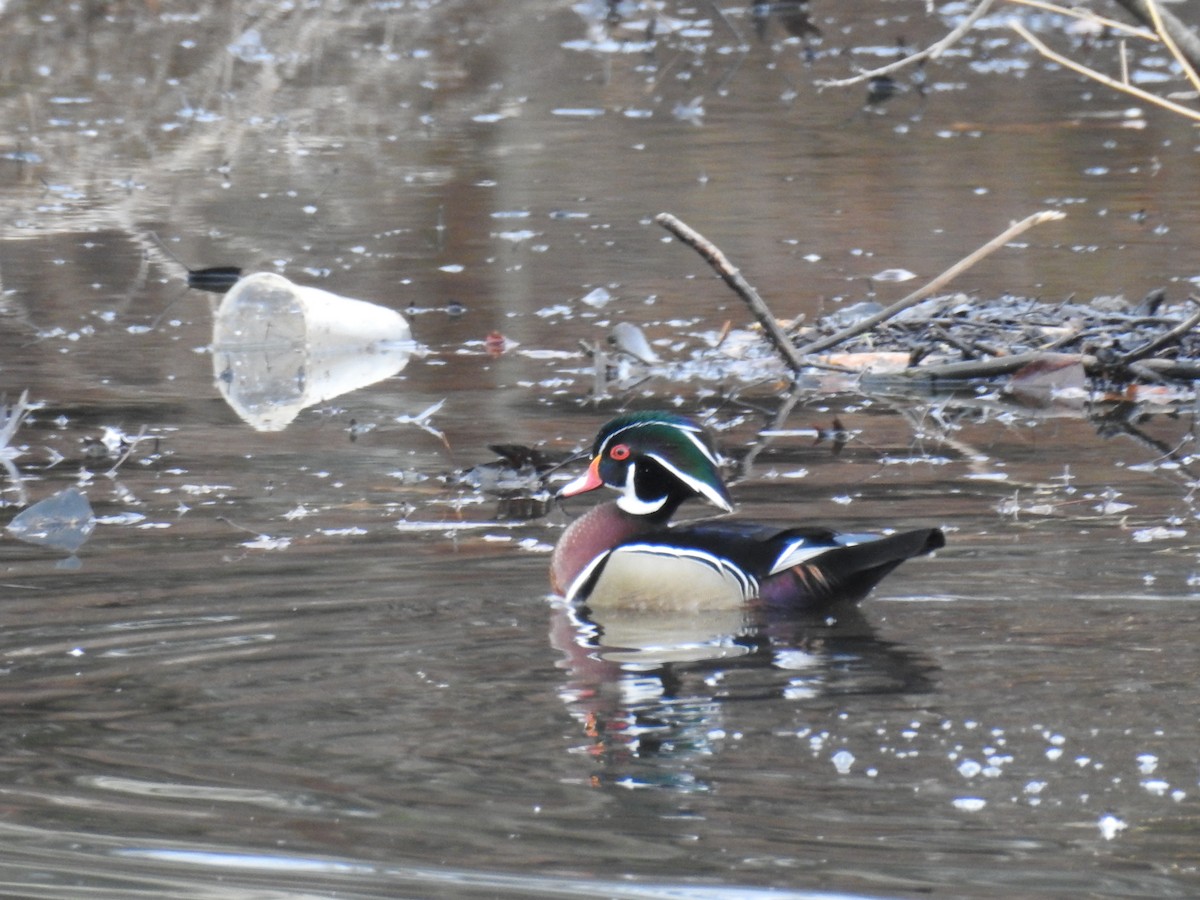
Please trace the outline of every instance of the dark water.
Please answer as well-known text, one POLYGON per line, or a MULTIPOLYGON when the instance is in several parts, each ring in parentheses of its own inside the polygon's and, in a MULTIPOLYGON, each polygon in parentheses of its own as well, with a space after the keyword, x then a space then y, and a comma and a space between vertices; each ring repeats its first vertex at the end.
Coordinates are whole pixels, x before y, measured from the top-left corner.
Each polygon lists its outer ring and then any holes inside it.
MULTIPOLYGON (((892 57, 898 36, 919 47, 943 34, 966 4, 843 4, 814 11, 824 36, 807 48, 773 18, 760 39, 744 8, 666 3, 652 47, 642 26, 603 36, 587 4, 454 2, 53 4, 0 2, 0 391, 36 405, 11 442, 0 519, 75 485, 100 520, 72 568, 58 567, 67 552, 0 538, 0 893, 33 897, 319 897, 1194 896, 1199 889, 1198 553, 1191 397, 1179 391, 1116 407, 1024 409, 1001 397, 903 395, 843 382, 806 382, 786 416, 769 362, 733 360, 710 349, 728 321, 740 331, 750 317, 703 263, 651 221, 667 209, 716 240, 782 316, 819 315, 868 297, 893 300, 1037 208, 1068 212, 977 266, 952 286, 975 296, 1138 297, 1160 286, 1178 303, 1200 278, 1196 137, 1188 124, 1043 66, 1005 27, 1003 3, 969 44, 928 69, 928 98, 909 91, 864 112, 864 87, 816 92, 811 82, 892 57), (492 459, 491 442, 574 450, 615 410, 660 405, 707 416, 742 472, 733 490, 745 515, 855 527, 932 523, 948 529, 948 548, 898 570, 860 609, 837 620, 625 620, 600 623, 614 650, 546 595, 547 552, 575 507, 525 521, 452 474, 492 459), (210 348, 219 296, 192 291, 162 245, 189 266, 237 265, 408 312, 421 352, 396 376, 306 408, 282 431, 254 431, 222 398, 210 348), (664 363, 598 390, 585 345, 602 344, 618 321, 640 325, 664 363), (837 416, 852 437, 839 455, 812 436, 837 416), (920 280, 869 279, 902 268, 920 280)), ((1167 71, 1165 59, 1131 46, 1139 78, 1167 71)), ((1064 49, 1063 22, 1042 15, 1031 25, 1064 49)), ((1095 65, 1113 64, 1114 46, 1073 47, 1095 65)))

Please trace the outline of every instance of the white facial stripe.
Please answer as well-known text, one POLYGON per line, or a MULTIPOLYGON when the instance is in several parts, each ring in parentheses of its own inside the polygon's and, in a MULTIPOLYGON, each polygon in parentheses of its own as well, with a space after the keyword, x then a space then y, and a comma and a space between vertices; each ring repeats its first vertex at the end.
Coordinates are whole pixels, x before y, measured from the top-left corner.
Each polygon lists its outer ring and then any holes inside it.
POLYGON ((719 466, 719 461, 714 454, 700 437, 698 432, 691 429, 683 431, 686 435, 710 462, 715 466, 719 466))
POLYGON ((695 491, 710 500, 713 504, 726 511, 732 511, 732 507, 726 499, 709 484, 693 477, 673 466, 665 459, 655 454, 646 454, 673 474, 681 481, 688 485, 695 491))

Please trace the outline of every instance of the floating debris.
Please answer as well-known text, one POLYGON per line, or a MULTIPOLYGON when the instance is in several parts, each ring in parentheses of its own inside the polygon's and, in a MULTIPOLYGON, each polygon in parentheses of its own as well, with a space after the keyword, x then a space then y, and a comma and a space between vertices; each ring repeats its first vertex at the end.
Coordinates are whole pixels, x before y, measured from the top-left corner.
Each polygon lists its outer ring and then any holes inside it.
POLYGON ((682 102, 675 105, 672 110, 672 115, 677 119, 698 126, 702 125, 706 111, 703 104, 704 96, 698 96, 686 103, 682 102))
POLYGON ((629 355, 641 362, 649 365, 661 363, 661 359, 651 347, 641 328, 629 322, 620 322, 615 325, 609 335, 609 343, 615 350, 629 355))
MULTIPOLYGON (((185 269, 187 273, 187 283, 189 288, 216 293, 224 293, 234 286, 242 274, 242 268, 234 266, 214 266, 195 269, 189 266, 173 253, 159 237, 152 231, 150 234, 170 259, 185 269)), ((161 320, 167 309, 157 317, 161 320)))
POLYGON ((212 352, 215 382, 222 396, 244 421, 261 431, 282 431, 303 409, 397 374, 420 348, 412 340, 409 325, 400 313, 382 306, 297 284, 273 273, 256 273, 241 280, 224 298, 214 318, 212 352))
POLYGON ((604 287, 601 286, 594 289, 582 297, 580 301, 585 304, 594 308, 602 308, 614 298, 611 292, 604 287))
POLYGON ((75 487, 68 487, 34 504, 17 515, 8 525, 6 529, 13 537, 24 542, 53 549, 66 551, 71 556, 59 562, 57 567, 69 569, 78 568, 79 562, 75 555, 79 549, 90 537, 96 527, 96 520, 91 506, 85 494, 75 487))
POLYGON ((396 424, 413 425, 437 438, 450 450, 449 443, 444 433, 432 425, 432 418, 444 405, 447 399, 443 398, 415 415, 400 415, 395 418, 396 424))
POLYGON ((18 506, 27 504, 28 498, 22 477, 14 461, 24 452, 18 447, 14 446, 12 442, 17 432, 27 417, 32 408, 28 401, 28 392, 26 389, 21 395, 16 404, 10 407, 0 400, 0 461, 18 492, 18 506))
MULTIPOLYGON (((667 212, 654 220, 702 255, 748 306, 774 351, 795 377, 826 374, 832 368, 860 376, 871 373, 871 387, 962 385, 1007 378, 1013 396, 1032 395, 1073 402, 1096 395, 1121 401, 1137 401, 1139 392, 1131 387, 1155 387, 1172 380, 1191 385, 1200 375, 1200 297, 1190 296, 1186 303, 1171 305, 1160 289, 1137 305, 1102 297, 1091 303, 1068 300, 1056 303, 1009 295, 983 300, 960 294, 935 294, 939 288, 1028 229, 1064 218, 1058 210, 1045 210, 1022 219, 918 290, 884 308, 858 303, 810 325, 781 322, 717 246, 667 212), (837 347, 836 362, 828 351, 837 347), (885 368, 878 363, 889 354, 885 368)), ((723 351, 730 342, 722 338, 716 350, 723 351)))
POLYGON ((242 272, 241 267, 227 266, 214 266, 196 270, 189 269, 187 282, 190 288, 217 293, 223 293, 227 291, 240 279, 242 272))

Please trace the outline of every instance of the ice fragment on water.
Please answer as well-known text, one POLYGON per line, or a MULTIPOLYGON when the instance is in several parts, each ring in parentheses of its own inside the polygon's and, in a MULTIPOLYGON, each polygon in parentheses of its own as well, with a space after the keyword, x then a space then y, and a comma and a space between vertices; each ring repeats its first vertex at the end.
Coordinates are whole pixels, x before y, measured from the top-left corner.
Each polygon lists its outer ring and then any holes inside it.
POLYGON ((1099 819, 1097 824, 1101 832, 1102 837, 1106 840, 1113 840, 1119 833, 1127 828, 1127 824, 1122 820, 1111 814, 1106 814, 1099 819))
POLYGON ((553 115, 564 117, 585 118, 596 118, 604 115, 605 110, 601 108, 556 108, 551 111, 553 115))
POLYGON ((872 276, 873 280, 881 282, 902 282, 910 280, 916 277, 916 274, 908 270, 900 268, 890 268, 881 271, 872 276))
POLYGON ((538 236, 539 232, 528 229, 505 231, 493 233, 496 238, 513 243, 519 243, 538 236))
POLYGON ((133 512, 127 512, 100 517, 95 519, 96 524, 128 525, 140 523, 146 519, 145 515, 133 512))
POLYGON ((1136 542, 1147 542, 1174 538, 1178 538, 1186 536, 1186 531, 1178 528, 1169 528, 1162 526, 1155 526, 1134 531, 1131 538, 1136 542))
POLYGON ((590 306, 597 308, 602 307, 612 300, 612 295, 605 287, 597 287, 581 298, 581 302, 590 306))
POLYGON ((706 112, 703 104, 704 96, 697 96, 688 103, 677 103, 672 110, 672 115, 679 120, 689 122, 696 126, 701 125, 706 112))
POLYGON ((956 798, 953 802, 954 807, 961 810, 972 812, 982 810, 986 805, 986 800, 982 798, 970 797, 963 797, 961 798, 956 798))
POLYGON ((843 749, 833 754, 831 760, 839 774, 847 774, 850 772, 855 759, 854 755, 847 750, 843 749))
POLYGON ((259 535, 255 540, 242 542, 241 546, 252 549, 275 550, 281 550, 286 549, 290 546, 291 538, 283 537, 276 538, 268 535, 259 535))
POLYGON ((96 522, 92 509, 85 495, 75 487, 69 487, 31 506, 16 516, 6 528, 15 538, 32 544, 63 550, 73 554, 85 543, 94 530, 96 522))
POLYGON ((1142 782, 1141 786, 1150 793, 1156 796, 1164 796, 1169 789, 1170 785, 1167 781, 1159 779, 1147 779, 1142 782))

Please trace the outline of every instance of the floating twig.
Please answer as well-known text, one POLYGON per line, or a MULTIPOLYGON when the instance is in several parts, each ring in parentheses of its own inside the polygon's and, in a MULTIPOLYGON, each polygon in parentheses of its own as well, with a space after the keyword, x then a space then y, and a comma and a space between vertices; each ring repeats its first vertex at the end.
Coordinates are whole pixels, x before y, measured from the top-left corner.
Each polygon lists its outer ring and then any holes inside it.
POLYGON ((890 64, 842 79, 826 80, 819 80, 815 83, 820 90, 829 87, 846 87, 888 74, 924 59, 935 59, 964 36, 973 26, 975 22, 985 14, 992 5, 993 0, 982 0, 975 8, 960 24, 938 41, 922 50, 906 56, 890 64))
POLYGON ((140 442, 146 439, 147 426, 143 424, 139 430, 137 436, 127 443, 123 453, 121 454, 113 465, 105 474, 110 479, 115 477, 119 469, 130 457, 140 442))
POLYGON ((1084 7, 1067 7, 1044 0, 1007 0, 1007 2, 1043 10, 1064 16, 1095 24, 1107 29, 1154 42, 1158 39, 1154 32, 1142 26, 1133 26, 1115 19, 1108 18, 1084 7))
POLYGON ((697 251, 748 306, 776 351, 794 374, 799 373, 804 367, 805 363, 790 340, 780 327, 775 316, 755 289, 729 261, 722 251, 702 235, 670 213, 661 213, 655 217, 655 222, 673 234, 681 241, 697 251))
POLYGON ((960 274, 1025 231, 1039 224, 1064 218, 1066 214, 1056 210, 1045 210, 1034 214, 1012 225, 1002 233, 952 266, 919 289, 874 315, 865 318, 831 335, 813 342, 799 349, 801 356, 821 352, 868 331, 921 301, 939 290, 960 274))

